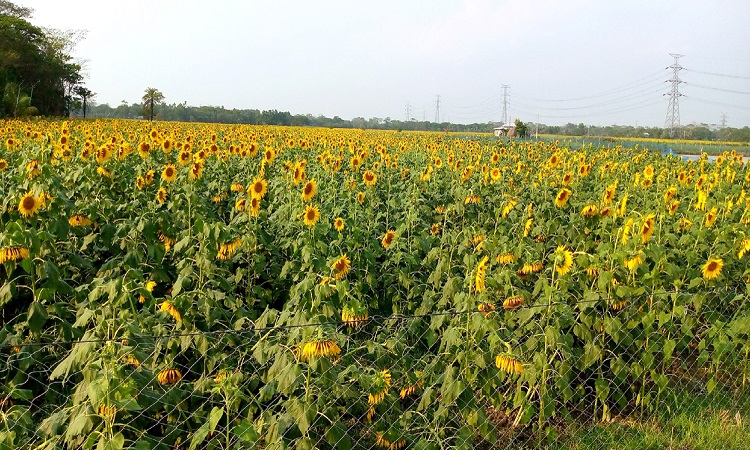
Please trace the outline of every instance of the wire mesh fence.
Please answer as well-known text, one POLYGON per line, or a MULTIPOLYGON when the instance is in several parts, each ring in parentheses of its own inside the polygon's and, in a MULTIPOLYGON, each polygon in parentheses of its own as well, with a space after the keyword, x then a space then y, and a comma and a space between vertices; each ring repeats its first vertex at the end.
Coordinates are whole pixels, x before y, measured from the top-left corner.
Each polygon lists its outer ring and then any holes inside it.
POLYGON ((95 338, 95 329, 73 342, 19 342, 7 334, 0 348, 2 387, 0 394, 0 446, 7 448, 184 448, 197 449, 262 448, 611 448, 619 442, 658 442, 659 430, 682 416, 711 422, 730 436, 747 429, 750 314, 745 287, 718 286, 700 291, 645 292, 609 298, 592 297, 574 302, 547 302, 518 295, 496 303, 481 303, 471 310, 393 317, 344 315, 341 320, 298 324, 271 309, 238 329, 156 335, 125 328, 105 331, 110 338, 95 338))

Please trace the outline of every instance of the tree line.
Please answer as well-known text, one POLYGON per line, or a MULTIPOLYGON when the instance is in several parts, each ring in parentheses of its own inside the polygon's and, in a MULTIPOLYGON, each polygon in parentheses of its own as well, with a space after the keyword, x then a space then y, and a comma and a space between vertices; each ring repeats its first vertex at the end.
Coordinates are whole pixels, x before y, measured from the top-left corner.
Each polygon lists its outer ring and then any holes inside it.
POLYGON ((29 22, 34 9, 17 5, 7 0, 0 0, 0 90, 0 117, 20 117, 38 115, 67 116, 72 111, 78 109, 82 100, 94 95, 84 87, 81 66, 71 55, 74 46, 83 36, 82 32, 71 30, 44 29, 29 22))

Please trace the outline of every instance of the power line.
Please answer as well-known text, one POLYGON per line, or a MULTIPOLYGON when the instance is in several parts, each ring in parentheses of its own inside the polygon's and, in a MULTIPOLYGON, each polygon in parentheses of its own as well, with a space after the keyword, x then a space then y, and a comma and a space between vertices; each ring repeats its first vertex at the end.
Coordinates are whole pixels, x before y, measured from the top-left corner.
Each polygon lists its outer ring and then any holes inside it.
POLYGON ((575 98, 563 99, 542 99, 524 96, 516 94, 517 97, 527 100, 543 102, 570 102, 608 96, 642 86, 650 84, 657 80, 661 80, 664 74, 663 70, 660 70, 645 77, 609 90, 585 96, 575 98))
POLYGON ((750 92, 743 91, 739 91, 713 87, 690 83, 684 82, 688 86, 695 87, 717 91, 725 92, 730 93, 746 95, 750 95, 750 92))
POLYGON ((696 73, 715 76, 725 77, 729 78, 742 79, 750 80, 750 76, 746 76, 734 75, 717 73, 702 71, 685 68, 684 69, 684 70, 696 73))

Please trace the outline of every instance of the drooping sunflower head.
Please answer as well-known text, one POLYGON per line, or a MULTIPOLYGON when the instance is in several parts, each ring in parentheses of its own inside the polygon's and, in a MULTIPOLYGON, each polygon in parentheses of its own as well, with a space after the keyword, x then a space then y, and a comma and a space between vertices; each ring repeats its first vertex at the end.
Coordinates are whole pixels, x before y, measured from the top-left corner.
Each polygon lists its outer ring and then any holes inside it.
POLYGON ((648 242, 654 231, 655 227, 655 214, 649 214, 642 223, 641 228, 641 237, 642 243, 648 242))
POLYGON ((395 230, 387 230, 387 231, 381 241, 382 246, 386 249, 388 249, 393 242, 396 237, 396 233, 395 230))
POLYGON ((167 196, 167 192, 166 188, 162 187, 157 191, 156 200, 160 205, 164 203, 166 200, 167 196))
POLYGON ((568 201, 571 196, 572 192, 570 189, 564 188, 558 192, 558 193, 555 200, 555 203, 557 207, 562 208, 568 201))
POLYGON ((349 271, 351 267, 351 262, 345 253, 333 262, 331 268, 334 272, 334 276, 336 279, 340 279, 344 278, 349 271))

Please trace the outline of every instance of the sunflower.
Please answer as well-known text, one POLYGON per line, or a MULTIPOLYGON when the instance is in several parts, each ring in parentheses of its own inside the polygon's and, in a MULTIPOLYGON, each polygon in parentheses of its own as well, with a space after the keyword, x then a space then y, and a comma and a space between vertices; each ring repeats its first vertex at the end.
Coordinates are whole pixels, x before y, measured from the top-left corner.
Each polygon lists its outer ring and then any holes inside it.
POLYGON ((179 154, 178 158, 178 162, 182 165, 185 165, 189 163, 192 158, 192 154, 189 148, 183 148, 183 149, 179 154))
POLYGON ((642 224, 640 232, 641 236, 641 240, 644 244, 648 242, 654 231, 655 227, 655 214, 651 214, 647 215, 642 224))
POLYGON ((617 183, 613 183, 613 184, 607 187, 604 192, 602 198, 602 202, 604 205, 608 205, 612 203, 614 199, 616 193, 617 183))
POLYGON ((220 247, 216 257, 219 260, 227 260, 232 259, 236 251, 242 244, 242 238, 237 239, 220 245, 220 247))
POLYGON ((271 148, 266 148, 263 154, 263 157, 265 162, 270 165, 272 163, 276 156, 276 152, 271 148))
POLYGON ((178 369, 170 368, 161 371, 157 376, 158 382, 163 385, 168 386, 174 385, 182 379, 182 375, 178 369))
POLYGON ((0 158, 0 171, 1 171, 5 170, 8 166, 7 160, 0 158))
MULTIPOLYGON (((246 210, 247 198, 243 196, 241 196, 236 200, 235 205, 235 209, 240 212, 246 210)), ((244 191, 244 186, 243 189, 244 191)))
POLYGON ((533 223, 533 218, 530 218, 525 222, 523 236, 526 237, 528 236, 531 230, 533 223))
POLYGON ((664 203, 667 204, 673 199, 677 192, 677 188, 675 186, 671 186, 665 191, 664 196, 664 203))
POLYGON ((364 192, 361 192, 361 191, 357 193, 357 202, 362 205, 365 199, 365 195, 364 192))
POLYGON ((368 170, 363 173, 363 182, 368 186, 373 186, 376 184, 377 180, 377 175, 373 172, 369 170, 368 170))
POLYGON ((305 225, 312 227, 317 223, 320 218, 320 212, 318 206, 307 205, 304 214, 304 218, 303 220, 305 225))
POLYGON ((340 355, 341 351, 340 347, 332 340, 322 340, 318 341, 312 341, 305 343, 302 349, 301 356, 302 361, 306 361, 314 357, 325 356, 336 356, 340 355))
POLYGON ((573 174, 569 172, 568 172, 563 175, 563 176, 561 184, 564 186, 567 186, 571 184, 573 178, 573 174))
POLYGON ((250 202, 250 212, 253 217, 257 217, 259 216, 260 208, 260 200, 259 198, 251 197, 250 202))
POLYGON ((497 259, 496 259, 498 264, 506 265, 515 262, 515 255, 512 253, 507 253, 505 254, 498 254, 497 259))
POLYGON ((634 257, 624 261, 624 266, 631 272, 635 271, 635 270, 639 265, 643 263, 643 258, 642 260, 641 252, 634 257))
POLYGON ((82 215, 77 214, 69 218, 69 225, 72 227, 88 226, 92 224, 92 222, 86 217, 82 215))
POLYGON ((524 305, 524 298, 520 296, 516 296, 514 297, 510 297, 505 299, 503 303, 503 308, 508 311, 512 311, 517 309, 524 305))
POLYGON ((162 203, 163 205, 166 200, 167 196, 167 192, 166 188, 162 187, 161 186, 157 192, 156 199, 156 201, 161 205, 162 203))
POLYGON ((711 228, 715 222, 717 218, 718 214, 718 210, 716 207, 713 207, 706 213, 705 217, 704 224, 706 228, 711 228))
POLYGON ((706 280, 710 280, 719 276, 724 264, 723 259, 719 258, 710 258, 705 264, 702 268, 702 275, 706 280))
POLYGON ((317 187, 316 183, 314 179, 309 179, 305 185, 302 191, 302 197, 303 201, 309 201, 316 195, 317 191, 317 187))
MULTIPOLYGON (((154 178, 154 172, 153 170, 149 170, 144 177, 144 181, 146 185, 150 185, 153 182, 154 178)), ((100 167, 100 169, 104 169, 102 168, 100 167)))
POLYGON ((746 238, 741 241, 739 247, 740 245, 740 249, 738 253, 738 259, 742 259, 746 253, 750 252, 750 238, 746 238))
POLYGON ((571 189, 564 188, 560 190, 556 196, 555 203, 557 207, 562 208, 568 201, 572 193, 571 189))
POLYGON ((523 367, 521 363, 514 356, 510 355, 503 354, 499 354, 496 358, 496 366, 502 370, 510 374, 523 374, 523 367))
POLYGON ((573 264, 573 254, 571 251, 567 250, 565 246, 561 245, 557 247, 557 248, 554 254, 555 271, 560 275, 564 275, 569 272, 573 264))
POLYGON ((407 443, 406 439, 402 439, 394 441, 392 441, 385 437, 383 431, 377 431, 376 434, 376 439, 375 443, 377 447, 383 448, 389 450, 400 450, 405 447, 407 443))
POLYGON ((496 309, 493 303, 480 303, 478 306, 478 311, 484 313, 485 317, 485 318, 489 318, 491 316, 491 312, 495 310, 496 309))
POLYGON ((176 167, 172 164, 168 164, 163 170, 161 176, 163 180, 170 183, 174 181, 176 179, 177 173, 176 167))
POLYGON ((596 204, 592 203, 588 204, 582 209, 581 214, 584 217, 592 217, 598 214, 599 213, 598 208, 596 204))
POLYGON ((339 232, 343 231, 344 227, 345 227, 345 223, 344 219, 340 217, 336 217, 334 220, 334 228, 339 232))
POLYGON ((396 233, 395 230, 387 230, 386 234, 384 236, 381 241, 383 248, 388 249, 391 244, 396 237, 396 233))
POLYGON ((366 322, 369 316, 366 306, 364 306, 356 300, 354 300, 344 305, 342 312, 342 321, 348 326, 354 328, 358 328, 366 322))
POLYGON ((8 261, 16 261, 24 259, 28 259, 30 256, 29 249, 26 247, 22 247, 19 246, 15 247, 6 247, 0 250, 0 265, 8 261))
POLYGON ((41 170, 39 162, 37 159, 30 161, 26 166, 27 175, 29 179, 33 179, 34 178, 41 173, 41 170))
POLYGON ((334 276, 336 279, 340 279, 344 278, 349 271, 351 267, 351 262, 345 253, 340 257, 332 264, 331 269, 335 271, 334 276))
POLYGON ((21 199, 18 206, 18 209, 21 215, 25 217, 30 217, 36 214, 40 207, 40 203, 36 197, 30 192, 27 192, 21 199))
POLYGON ((619 216, 624 216, 626 212, 627 208, 627 204, 629 196, 627 193, 622 197, 621 202, 618 211, 619 216))
POLYGON ((180 313, 174 305, 168 301, 164 301, 160 306, 160 310, 166 312, 174 318, 178 323, 182 323, 182 318, 180 313))
POLYGON ((253 182, 248 188, 247 192, 251 197, 261 199, 265 196, 267 192, 267 188, 268 184, 266 180, 260 177, 256 177, 253 182))
POLYGON ((194 161, 191 167, 190 174, 190 179, 194 181, 200 178, 202 174, 203 168, 204 166, 202 161, 197 160, 195 161, 194 161))
POLYGON ((485 276, 487 268, 487 264, 490 257, 486 256, 480 261, 476 269, 475 280, 475 292, 479 293, 485 291, 485 276))
POLYGON ((509 200, 504 206, 501 212, 501 217, 505 218, 513 209, 518 203, 518 201, 514 200, 509 200))
POLYGON ((670 216, 672 216, 676 213, 678 208, 679 208, 680 202, 679 200, 675 200, 670 203, 670 204, 668 208, 668 212, 670 216))

